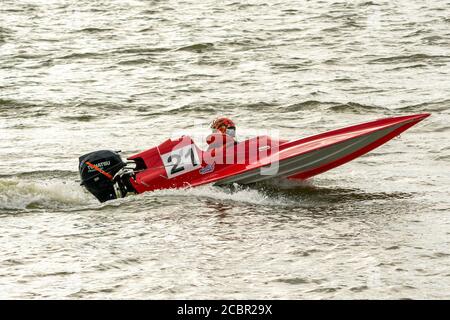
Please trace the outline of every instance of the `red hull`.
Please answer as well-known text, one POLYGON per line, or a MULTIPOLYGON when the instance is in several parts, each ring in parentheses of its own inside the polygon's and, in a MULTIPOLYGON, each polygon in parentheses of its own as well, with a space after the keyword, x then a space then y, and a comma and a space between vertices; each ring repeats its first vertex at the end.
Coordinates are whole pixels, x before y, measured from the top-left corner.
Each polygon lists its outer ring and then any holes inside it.
POLYGON ((244 141, 232 147, 221 150, 216 149, 213 153, 200 150, 188 136, 175 140, 168 140, 158 146, 128 158, 137 162, 137 173, 130 181, 137 193, 159 189, 176 188, 213 183, 219 184, 240 183, 246 184, 278 177, 287 177, 295 179, 306 179, 341 165, 372 150, 393 138, 425 118, 430 114, 419 114, 415 115, 387 118, 343 128, 288 142, 273 140, 265 136, 258 137, 244 141))

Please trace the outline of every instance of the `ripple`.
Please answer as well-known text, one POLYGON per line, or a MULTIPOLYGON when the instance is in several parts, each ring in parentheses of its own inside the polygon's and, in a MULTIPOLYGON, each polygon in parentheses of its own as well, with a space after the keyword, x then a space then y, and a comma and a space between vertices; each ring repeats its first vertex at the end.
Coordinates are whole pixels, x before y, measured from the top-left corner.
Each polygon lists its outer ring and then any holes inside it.
POLYGON ((103 54, 96 52, 79 52, 77 53, 71 53, 57 58, 57 59, 62 60, 70 60, 83 59, 87 59, 101 57, 103 54))
POLYGON ((178 51, 187 51, 191 52, 202 53, 214 49, 214 44, 212 43, 197 43, 199 44, 194 44, 181 47, 175 50, 178 51))
POLYGON ((421 62, 425 61, 433 63, 438 62, 446 62, 450 61, 450 56, 442 55, 415 54, 411 54, 413 55, 407 55, 395 56, 380 58, 369 61, 369 63, 375 64, 380 63, 384 64, 387 63, 403 63, 408 62, 412 63, 417 62, 421 62))
POLYGON ((284 108, 287 112, 293 112, 307 110, 311 110, 315 109, 320 106, 325 106, 335 104, 332 102, 324 102, 313 100, 308 100, 306 101, 305 101, 289 105, 284 108))
POLYGON ((77 32, 86 33, 101 33, 111 31, 115 29, 109 28, 103 28, 91 27, 87 27, 89 28, 85 28, 78 30, 72 32, 79 33, 77 32))
POLYGON ((357 114, 378 113, 382 111, 386 111, 387 109, 382 107, 376 106, 370 106, 352 102, 343 103, 335 102, 317 101, 313 100, 306 101, 289 105, 283 108, 287 112, 292 112, 313 110, 317 111, 319 109, 330 112, 337 113, 353 113, 357 114))
POLYGON ((85 122, 89 122, 93 120, 98 118, 98 116, 96 115, 81 115, 79 116, 64 116, 60 118, 63 120, 68 121, 85 122))
POLYGON ((400 246, 395 245, 393 246, 388 247, 384 250, 396 250, 400 249, 400 246))
POLYGON ((4 27, 0 26, 0 44, 5 43, 6 43, 7 39, 11 36, 12 36, 13 32, 11 29, 4 27))
POLYGON ((361 285, 363 286, 352 287, 351 286, 350 291, 355 292, 362 292, 367 290, 370 288, 366 285, 361 285))
POLYGON ((7 108, 23 108, 27 109, 35 106, 37 106, 31 103, 19 101, 12 99, 4 99, 0 98, 0 111, 4 106, 5 110, 7 108))
POLYGON ((125 54, 147 54, 145 55, 170 51, 171 49, 172 48, 162 47, 144 47, 140 46, 138 47, 121 49, 117 49, 112 51, 112 53, 125 54))
POLYGON ((335 105, 328 108, 328 110, 339 113, 339 112, 354 113, 359 114, 376 113, 380 112, 382 110, 386 110, 385 108, 372 106, 365 105, 353 102, 347 102, 349 103, 335 105))
POLYGON ((372 1, 366 1, 364 2, 358 3, 358 6, 361 7, 377 6, 379 6, 381 5, 372 1))
POLYGON ((440 112, 450 110, 450 98, 449 100, 445 100, 426 102, 418 104, 411 105, 399 108, 395 110, 400 110, 404 112, 440 112))
POLYGON ((398 66, 394 68, 388 70, 391 71, 397 71, 407 69, 415 69, 424 68, 428 66, 425 64, 410 64, 412 65, 402 66, 398 66))
POLYGON ((308 279, 300 278, 288 278, 286 279, 278 279, 274 281, 279 282, 281 282, 290 284, 295 285, 311 283, 310 282, 308 279))
POLYGON ((149 59, 141 58, 136 58, 138 59, 123 60, 118 62, 119 65, 132 65, 130 66, 136 65, 147 64, 151 62, 149 59))
POLYGON ((333 293, 337 292, 340 288, 334 287, 325 287, 323 288, 319 288, 307 291, 309 292, 307 293, 333 293))

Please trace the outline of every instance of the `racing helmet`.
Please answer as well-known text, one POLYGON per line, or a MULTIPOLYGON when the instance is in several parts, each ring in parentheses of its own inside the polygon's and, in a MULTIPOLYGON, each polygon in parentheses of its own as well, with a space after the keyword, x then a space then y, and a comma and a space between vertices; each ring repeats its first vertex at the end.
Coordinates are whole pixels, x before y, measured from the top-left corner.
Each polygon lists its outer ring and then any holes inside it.
POLYGON ((220 131, 221 132, 230 136, 235 137, 235 135, 236 127, 234 123, 231 119, 225 117, 221 117, 214 120, 211 125, 211 129, 220 131))

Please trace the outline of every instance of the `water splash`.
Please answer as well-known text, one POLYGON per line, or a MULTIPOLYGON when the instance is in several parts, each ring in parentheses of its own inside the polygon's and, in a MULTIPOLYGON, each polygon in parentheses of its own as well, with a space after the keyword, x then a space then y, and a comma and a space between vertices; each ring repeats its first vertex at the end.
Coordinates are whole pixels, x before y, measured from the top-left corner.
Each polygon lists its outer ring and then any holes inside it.
POLYGON ((54 179, 45 181, 39 181, 23 180, 16 178, 10 178, 8 179, 0 179, 0 210, 21 210, 44 209, 53 209, 91 203, 94 200, 75 182, 63 181, 54 179))
POLYGON ((298 201, 291 199, 289 199, 282 195, 272 195, 267 193, 262 189, 256 189, 235 184, 229 187, 219 187, 211 185, 199 186, 200 187, 181 189, 173 189, 159 190, 146 194, 146 197, 186 197, 205 198, 223 201, 230 201, 240 203, 269 206, 289 206, 298 205, 298 201))

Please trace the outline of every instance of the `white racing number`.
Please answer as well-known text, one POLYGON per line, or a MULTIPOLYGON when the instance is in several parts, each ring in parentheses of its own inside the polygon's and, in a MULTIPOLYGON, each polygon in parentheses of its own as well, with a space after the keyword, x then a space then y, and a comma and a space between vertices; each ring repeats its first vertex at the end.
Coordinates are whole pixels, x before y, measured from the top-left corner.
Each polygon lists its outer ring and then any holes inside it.
POLYGON ((194 170, 201 165, 199 158, 197 150, 193 144, 191 144, 180 148, 179 148, 168 153, 161 155, 162 160, 164 164, 167 175, 168 178, 172 178, 194 170))

